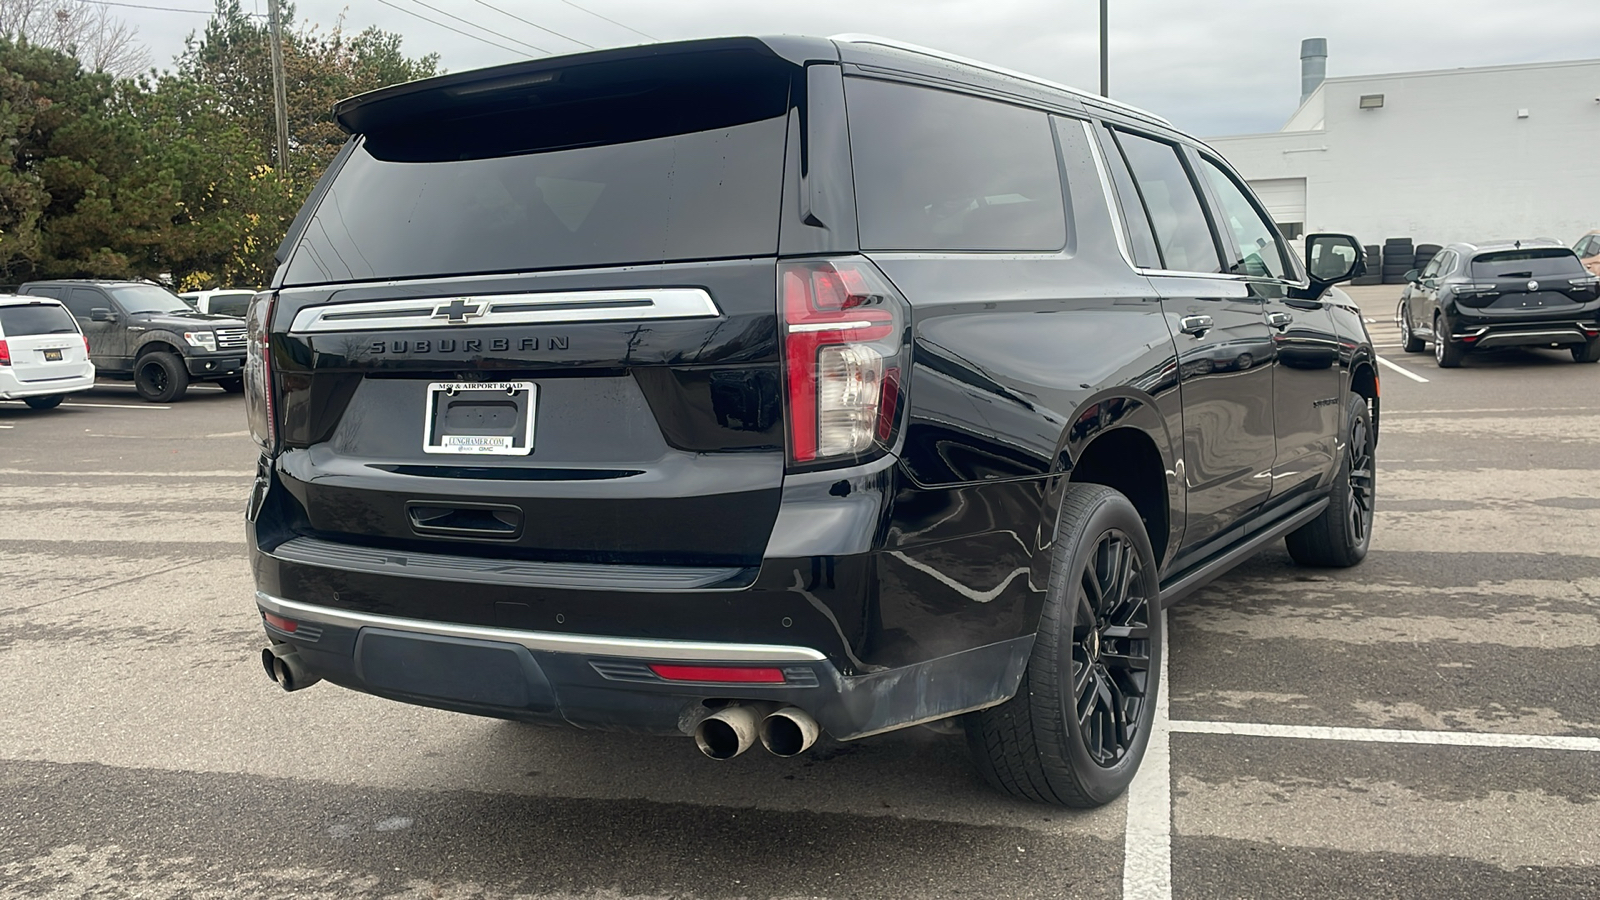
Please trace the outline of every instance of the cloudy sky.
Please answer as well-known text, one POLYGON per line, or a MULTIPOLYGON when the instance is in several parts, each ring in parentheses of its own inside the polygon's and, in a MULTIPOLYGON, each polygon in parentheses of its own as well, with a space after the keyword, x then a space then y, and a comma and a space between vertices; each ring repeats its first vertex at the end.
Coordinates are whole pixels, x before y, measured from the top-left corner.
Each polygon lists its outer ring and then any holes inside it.
MULTIPOLYGON (((1329 76, 1337 76, 1600 57, 1600 1, 1584 0, 1235 0, 1221 4, 1188 0, 1111 0, 1111 95, 1162 114, 1186 129, 1205 136, 1271 131, 1281 126, 1299 102, 1299 39, 1316 36, 1330 40, 1329 76)), ((571 0, 297 0, 299 19, 331 27, 341 16, 350 31, 373 25, 401 34, 408 54, 438 53, 452 72, 539 55, 529 44, 554 53, 642 42, 641 33, 663 40, 734 34, 802 34, 871 33, 929 46, 1093 90, 1098 88, 1098 0, 571 0), (497 11, 492 6, 544 27, 548 32, 497 11)), ((188 33, 203 27, 206 16, 119 6, 115 10, 138 28, 158 66, 168 66, 188 33)), ((207 0, 120 0, 129 4, 207 9, 207 0)), ((266 0, 242 0, 245 9, 266 12, 266 0)))

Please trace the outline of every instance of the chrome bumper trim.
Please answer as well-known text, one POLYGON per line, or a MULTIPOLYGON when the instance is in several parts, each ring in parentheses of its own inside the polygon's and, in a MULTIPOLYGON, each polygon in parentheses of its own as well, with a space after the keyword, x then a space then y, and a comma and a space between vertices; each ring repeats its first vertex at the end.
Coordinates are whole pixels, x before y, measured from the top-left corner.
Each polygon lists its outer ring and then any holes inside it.
POLYGON ((826 662, 826 655, 811 648, 795 646, 654 640, 553 633, 428 621, 378 615, 311 605, 287 600, 257 590, 256 602, 261 609, 290 619, 347 628, 374 627, 426 635, 493 641, 520 645, 530 650, 612 657, 717 662, 826 662))

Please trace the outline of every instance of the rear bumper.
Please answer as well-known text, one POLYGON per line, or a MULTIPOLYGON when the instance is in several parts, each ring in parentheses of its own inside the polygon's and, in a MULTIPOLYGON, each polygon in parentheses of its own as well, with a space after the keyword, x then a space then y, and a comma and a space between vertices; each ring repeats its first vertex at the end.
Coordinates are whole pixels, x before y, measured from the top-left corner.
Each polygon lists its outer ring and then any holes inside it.
POLYGON ((1472 347, 1486 349, 1499 347, 1569 345, 1581 344, 1600 337, 1600 326, 1593 322, 1545 322, 1534 324, 1506 324, 1478 325, 1458 324, 1453 330, 1452 339, 1472 347))
POLYGON ((86 367, 90 370, 84 374, 34 381, 21 381, 12 373, 0 369, 0 400, 17 400, 34 397, 59 395, 86 390, 94 386, 95 377, 93 367, 86 367))
POLYGON ((664 640, 585 635, 427 621, 311 605, 256 592, 258 610, 295 623, 290 632, 262 618, 269 639, 292 646, 309 673, 351 689, 426 706, 500 718, 566 723, 577 727, 686 735, 713 709, 706 701, 768 701, 806 709, 835 739, 848 740, 991 706, 1008 698, 1019 681, 1033 644, 1032 635, 963 651, 904 667, 846 676, 822 651, 800 645, 664 640), (652 664, 749 667, 780 670, 782 684, 735 684, 665 680, 651 669, 652 664))

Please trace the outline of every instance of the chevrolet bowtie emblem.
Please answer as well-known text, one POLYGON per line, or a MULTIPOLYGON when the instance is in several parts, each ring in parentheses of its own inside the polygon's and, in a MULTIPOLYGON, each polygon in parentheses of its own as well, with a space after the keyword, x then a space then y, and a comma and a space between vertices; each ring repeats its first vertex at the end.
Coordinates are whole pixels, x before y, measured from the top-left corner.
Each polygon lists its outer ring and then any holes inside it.
POLYGON ((469 303, 458 298, 435 308, 431 318, 445 319, 451 323, 464 323, 470 318, 483 315, 483 304, 469 303))

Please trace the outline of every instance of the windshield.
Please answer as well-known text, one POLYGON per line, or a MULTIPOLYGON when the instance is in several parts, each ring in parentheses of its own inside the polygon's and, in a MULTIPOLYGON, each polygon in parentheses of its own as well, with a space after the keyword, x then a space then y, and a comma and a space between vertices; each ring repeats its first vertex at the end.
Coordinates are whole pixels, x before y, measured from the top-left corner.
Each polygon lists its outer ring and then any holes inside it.
POLYGON ((1478 255, 1472 262, 1472 277, 1497 278, 1503 277, 1510 278, 1570 277, 1586 275, 1585 270, 1575 254, 1568 248, 1552 248, 1494 252, 1478 255))
POLYGON ((109 290, 128 314, 153 313, 193 313, 192 308, 176 295, 155 285, 125 285, 110 287, 109 290))

